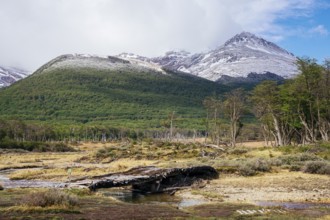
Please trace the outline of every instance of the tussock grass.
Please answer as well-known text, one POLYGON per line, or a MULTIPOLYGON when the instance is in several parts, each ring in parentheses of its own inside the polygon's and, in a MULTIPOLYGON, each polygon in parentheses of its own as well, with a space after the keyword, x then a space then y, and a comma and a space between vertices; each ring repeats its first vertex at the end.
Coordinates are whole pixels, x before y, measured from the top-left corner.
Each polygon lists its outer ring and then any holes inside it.
POLYGON ((5 208, 0 208, 0 212, 7 213, 13 213, 32 214, 41 214, 52 213, 71 214, 76 214, 81 213, 80 211, 71 207, 61 206, 63 205, 57 205, 49 207, 45 207, 35 206, 35 207, 23 205, 16 205, 18 206, 13 206, 5 208))
POLYGON ((37 192, 32 193, 25 195, 21 198, 20 205, 24 206, 33 207, 57 207, 70 208, 78 205, 78 199, 76 196, 72 195, 60 190, 56 189, 49 189, 49 190, 37 192))
POLYGON ((76 209, 79 205, 79 201, 77 196, 58 189, 50 189, 46 190, 35 190, 31 192, 30 190, 8 190, 7 194, 11 199, 14 193, 22 196, 14 200, 18 201, 17 203, 12 205, 8 207, 4 207, 0 208, 0 213, 22 213, 24 214, 29 213, 33 214, 46 213, 81 213, 76 209))

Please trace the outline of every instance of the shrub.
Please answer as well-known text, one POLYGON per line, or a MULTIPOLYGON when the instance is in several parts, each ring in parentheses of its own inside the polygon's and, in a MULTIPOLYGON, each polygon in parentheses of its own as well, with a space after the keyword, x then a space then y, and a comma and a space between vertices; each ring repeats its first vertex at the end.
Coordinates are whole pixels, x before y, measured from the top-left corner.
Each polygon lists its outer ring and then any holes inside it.
POLYGON ((312 161, 307 163, 306 163, 304 167, 303 168, 303 172, 307 173, 318 174, 325 174, 330 175, 330 163, 323 161, 312 161))
POLYGON ((37 142, 29 141, 21 142, 8 139, 0 141, 0 148, 7 149, 20 149, 29 151, 42 152, 48 152, 46 151, 55 152, 61 152, 76 151, 75 149, 69 146, 64 143, 55 143, 37 142))
POLYGON ((248 152, 248 149, 242 148, 235 148, 228 151, 229 154, 240 155, 244 154, 248 152))
POLYGON ((256 174, 257 173, 255 169, 253 164, 251 163, 246 163, 244 164, 239 166, 239 173, 244 176, 252 176, 256 174))
POLYGON ((263 172, 269 172, 271 170, 271 166, 270 166, 269 162, 263 159, 257 159, 254 164, 255 165, 255 169, 258 171, 263 172))
POLYGON ((21 205, 34 206, 46 207, 55 206, 62 206, 69 207, 74 206, 78 204, 78 200, 76 196, 71 195, 57 189, 49 189, 49 190, 41 192, 37 192, 33 193, 23 196, 22 200, 21 201, 21 205))
POLYGON ((295 164, 293 165, 292 165, 288 167, 289 169, 289 171, 300 171, 301 169, 301 165, 295 164))
POLYGON ((97 159, 102 159, 110 157, 111 158, 118 156, 116 153, 116 149, 111 147, 107 147, 105 148, 99 149, 96 153, 96 155, 95 155, 97 159))
POLYGON ((279 147, 276 149, 286 154, 299 153, 312 153, 320 156, 324 155, 324 156, 328 154, 330 151, 330 143, 326 142, 320 142, 313 145, 295 146, 285 146, 279 147))
POLYGON ((281 156, 277 159, 280 159, 282 163, 282 165, 292 165, 300 162, 311 161, 317 161, 322 159, 313 154, 307 153, 300 153, 302 154, 290 155, 281 156))
POLYGON ((75 151, 76 151, 75 149, 71 147, 64 143, 54 143, 56 144, 51 144, 50 147, 51 150, 49 151, 60 152, 65 152, 72 151, 70 152, 75 151))
POLYGON ((269 172, 271 169, 270 163, 267 161, 263 159, 258 159, 256 160, 247 162, 239 166, 239 173, 244 176, 252 176, 258 173, 259 172, 269 172))
POLYGON ((0 190, 4 190, 4 188, 0 183, 0 190))

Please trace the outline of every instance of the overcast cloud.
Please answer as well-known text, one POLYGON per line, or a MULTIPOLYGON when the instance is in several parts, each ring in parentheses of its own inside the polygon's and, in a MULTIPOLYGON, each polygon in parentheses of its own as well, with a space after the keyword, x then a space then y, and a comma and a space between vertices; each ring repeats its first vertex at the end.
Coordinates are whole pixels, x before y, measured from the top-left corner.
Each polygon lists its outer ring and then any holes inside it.
MULTIPOLYGON (((147 56, 159 56, 170 50, 184 49, 191 52, 200 52, 220 45, 234 35, 244 30, 264 36, 271 40, 280 40, 285 37, 286 27, 277 23, 282 19, 299 16, 307 16, 315 5, 314 0, 0 0, 0 65, 15 66, 21 67, 32 71, 56 56, 67 53, 84 53, 104 55, 114 55, 123 52, 130 52, 147 56)), ((315 29, 316 32, 327 33, 321 26, 315 29)))

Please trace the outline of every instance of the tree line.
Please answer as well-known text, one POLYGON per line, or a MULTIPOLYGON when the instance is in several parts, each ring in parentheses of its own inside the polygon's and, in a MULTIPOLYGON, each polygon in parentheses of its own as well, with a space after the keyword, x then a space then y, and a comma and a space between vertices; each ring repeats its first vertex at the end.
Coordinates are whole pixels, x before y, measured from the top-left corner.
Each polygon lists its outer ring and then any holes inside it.
POLYGON ((167 140, 182 139, 190 137, 200 137, 205 135, 204 131, 197 130, 183 129, 178 128, 173 125, 174 114, 172 118, 168 119, 168 123, 171 123, 171 126, 166 124, 161 129, 141 129, 119 128, 103 125, 56 125, 42 124, 34 122, 28 122, 20 120, 6 120, 0 119, 0 148, 1 146, 1 142, 5 142, 11 140, 18 142, 63 142, 105 142, 115 140, 129 139, 138 140, 136 139, 151 138, 162 139, 167 140))

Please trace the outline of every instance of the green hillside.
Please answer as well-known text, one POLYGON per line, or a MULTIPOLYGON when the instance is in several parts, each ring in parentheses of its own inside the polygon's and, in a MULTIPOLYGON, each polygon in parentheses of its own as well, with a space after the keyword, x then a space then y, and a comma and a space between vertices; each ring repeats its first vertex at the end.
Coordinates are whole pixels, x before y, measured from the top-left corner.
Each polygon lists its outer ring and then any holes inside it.
POLYGON ((223 93, 229 89, 227 87, 210 81, 184 74, 169 72, 165 74, 150 71, 135 71, 133 67, 126 70, 103 70, 85 67, 87 68, 54 68, 31 76, 12 85, 0 91, 0 118, 7 119, 19 119, 27 121, 35 121, 53 124, 90 124, 105 125, 114 127, 137 128, 161 128, 168 118, 169 114, 174 111, 176 116, 176 126, 184 128, 199 128, 203 126, 202 119, 206 116, 201 102, 206 96, 223 93))

